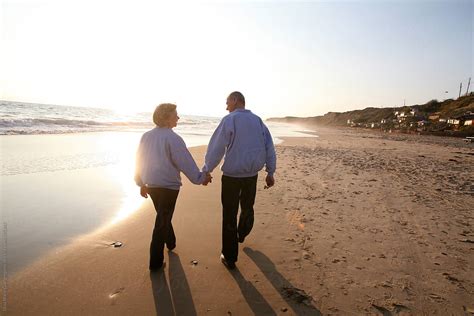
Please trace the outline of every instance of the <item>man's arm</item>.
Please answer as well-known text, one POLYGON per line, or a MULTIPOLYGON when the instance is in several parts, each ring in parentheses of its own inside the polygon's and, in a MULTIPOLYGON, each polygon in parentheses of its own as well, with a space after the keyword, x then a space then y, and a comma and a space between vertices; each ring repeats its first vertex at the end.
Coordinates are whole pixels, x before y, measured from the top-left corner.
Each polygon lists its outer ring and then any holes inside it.
POLYGON ((265 142, 266 156, 266 172, 270 175, 274 176, 273 175, 276 169, 276 155, 275 148, 273 142, 272 137, 267 127, 264 125, 265 142))
POLYGON ((215 169, 222 159, 225 153, 226 149, 230 142, 232 136, 232 132, 233 131, 229 130, 227 120, 224 118, 214 132, 209 143, 205 158, 205 164, 202 169, 204 173, 211 173, 215 169))
POLYGON ((266 180, 267 187, 271 187, 274 185, 275 181, 273 176, 276 169, 276 154, 274 146, 272 137, 267 127, 263 123, 264 129, 265 138, 266 160, 266 168, 267 176, 265 180, 266 180))

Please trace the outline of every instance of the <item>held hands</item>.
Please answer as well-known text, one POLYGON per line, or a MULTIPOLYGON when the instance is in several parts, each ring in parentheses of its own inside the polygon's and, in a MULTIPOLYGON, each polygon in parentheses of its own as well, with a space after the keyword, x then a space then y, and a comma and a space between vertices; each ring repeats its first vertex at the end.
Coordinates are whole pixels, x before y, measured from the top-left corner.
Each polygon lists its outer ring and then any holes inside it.
POLYGON ((271 175, 267 175, 265 180, 266 184, 264 187, 264 189, 267 189, 272 187, 275 183, 274 177, 271 175))
POLYGON ((148 196, 148 191, 146 186, 141 186, 140 189, 140 194, 143 198, 147 198, 148 196))
POLYGON ((202 184, 202 185, 207 186, 207 184, 212 183, 212 177, 210 173, 206 173, 206 177, 202 184))

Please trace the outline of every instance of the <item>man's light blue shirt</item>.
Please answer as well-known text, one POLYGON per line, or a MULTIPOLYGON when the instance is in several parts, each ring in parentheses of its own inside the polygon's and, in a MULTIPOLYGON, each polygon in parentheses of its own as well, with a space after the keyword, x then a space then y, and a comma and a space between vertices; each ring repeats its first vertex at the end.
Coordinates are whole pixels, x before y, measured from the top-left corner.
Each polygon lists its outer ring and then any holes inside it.
POLYGON ((207 150, 203 172, 212 172, 217 166, 225 155, 224 162, 221 169, 224 175, 234 177, 251 177, 257 175, 260 170, 265 166, 268 174, 272 176, 276 168, 276 154, 272 138, 268 129, 260 118, 249 110, 243 109, 236 109, 224 117, 212 136, 207 150))

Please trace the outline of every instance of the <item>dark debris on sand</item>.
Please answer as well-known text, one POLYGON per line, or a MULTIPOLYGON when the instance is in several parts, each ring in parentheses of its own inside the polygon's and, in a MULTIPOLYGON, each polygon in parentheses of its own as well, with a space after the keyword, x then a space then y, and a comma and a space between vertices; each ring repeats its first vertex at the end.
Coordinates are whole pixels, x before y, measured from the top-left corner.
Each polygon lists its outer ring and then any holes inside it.
POLYGON ((296 302, 301 304, 302 303, 306 305, 311 307, 312 305, 313 298, 307 294, 306 294, 304 290, 299 289, 295 287, 282 287, 282 291, 285 297, 289 298, 296 302))

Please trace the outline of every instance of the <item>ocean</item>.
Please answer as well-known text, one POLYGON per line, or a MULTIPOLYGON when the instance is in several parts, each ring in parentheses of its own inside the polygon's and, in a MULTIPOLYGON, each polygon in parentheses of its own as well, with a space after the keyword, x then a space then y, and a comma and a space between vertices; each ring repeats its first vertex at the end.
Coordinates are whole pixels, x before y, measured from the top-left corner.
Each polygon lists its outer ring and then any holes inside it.
MULTIPOLYGON (((111 131, 143 131, 153 128, 152 117, 152 112, 141 112, 130 114, 125 114, 108 109, 26 103, 0 100, 0 135, 20 135, 77 133, 111 131)), ((195 146, 197 141, 193 138, 202 139, 199 145, 207 144, 202 136, 208 140, 221 118, 217 117, 212 117, 185 115, 181 115, 178 125, 174 130, 192 145, 187 146, 195 146)), ((274 137, 301 136, 304 130, 291 125, 271 122, 267 124, 274 137)))
MULTIPOLYGON (((154 125, 152 121, 152 112, 141 112, 130 114, 119 113, 109 109, 38 104, 7 101, 0 101, 0 135, 56 134, 111 131, 140 131, 152 128, 154 125)), ((212 132, 212 128, 218 124, 219 118, 197 116, 183 115, 176 130, 186 136, 195 136, 208 135, 212 132)))
MULTIPOLYGON (((144 203, 149 203, 149 199, 145 200, 140 197, 133 179, 135 152, 142 133, 154 127, 151 112, 124 114, 105 109, 0 101, 0 194, 3 231, 2 238, 6 244, 6 252, 1 254, 7 258, 7 272, 11 274, 26 266, 46 253, 66 244, 83 235, 126 219, 144 203)), ((186 115, 180 115, 180 119, 174 131, 182 136, 188 147, 206 145, 221 118, 186 115)), ((311 136, 297 126, 280 123, 267 123, 276 144, 281 141, 281 137, 311 136)))

